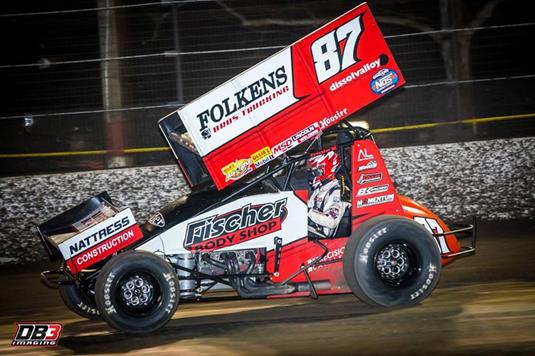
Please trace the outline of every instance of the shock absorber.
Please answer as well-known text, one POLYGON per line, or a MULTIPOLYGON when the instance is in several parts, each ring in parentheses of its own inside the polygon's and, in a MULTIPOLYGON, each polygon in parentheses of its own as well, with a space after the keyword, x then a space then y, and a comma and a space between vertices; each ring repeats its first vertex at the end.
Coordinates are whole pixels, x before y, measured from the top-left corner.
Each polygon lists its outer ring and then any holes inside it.
POLYGON ((178 269, 177 275, 178 275, 180 290, 180 298, 187 299, 195 298, 196 295, 195 290, 196 286, 196 282, 192 275, 193 274, 189 271, 193 271, 195 267, 195 256, 191 253, 183 253, 177 255, 177 265, 188 270, 178 269))

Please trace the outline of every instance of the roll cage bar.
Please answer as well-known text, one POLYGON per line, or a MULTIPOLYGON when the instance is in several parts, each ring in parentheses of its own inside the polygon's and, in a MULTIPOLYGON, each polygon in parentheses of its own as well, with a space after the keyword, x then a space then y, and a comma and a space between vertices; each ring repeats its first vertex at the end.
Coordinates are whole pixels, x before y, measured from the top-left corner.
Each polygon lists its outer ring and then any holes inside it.
POLYGON ((260 175, 250 181, 237 189, 218 202, 200 211, 198 215, 222 205, 267 179, 269 179, 279 191, 285 191, 289 189, 292 177, 298 164, 308 159, 312 149, 315 147, 323 148, 324 140, 325 137, 332 134, 346 134, 343 140, 336 143, 340 156, 343 168, 347 173, 350 168, 345 165, 346 154, 344 148, 349 146, 356 140, 369 139, 374 140, 370 131, 361 127, 351 125, 347 120, 342 120, 337 124, 320 133, 311 141, 307 145, 305 151, 297 156, 292 157, 286 153, 282 155, 282 161, 274 168, 273 164, 267 166, 260 175), (287 168, 287 173, 283 185, 274 177, 280 172, 284 171, 287 168))

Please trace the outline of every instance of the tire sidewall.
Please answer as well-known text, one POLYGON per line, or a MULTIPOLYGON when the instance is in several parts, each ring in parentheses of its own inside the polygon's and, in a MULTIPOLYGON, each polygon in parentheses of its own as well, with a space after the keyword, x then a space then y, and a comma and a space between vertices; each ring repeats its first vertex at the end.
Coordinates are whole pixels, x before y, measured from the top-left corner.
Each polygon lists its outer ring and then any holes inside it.
POLYGON ((65 305, 72 311, 78 315, 85 318, 95 320, 101 320, 100 312, 97 307, 93 296, 90 296, 85 293, 80 288, 73 284, 59 285, 59 292, 62 299, 65 305))
POLYGON ((387 216, 381 216, 358 228, 350 239, 354 239, 352 245, 348 243, 349 251, 347 256, 349 260, 344 261, 344 271, 350 287, 357 296, 369 304, 385 307, 403 306, 419 303, 427 297, 437 285, 440 275, 441 267, 440 252, 436 239, 417 223, 407 218, 387 216), (379 251, 390 243, 406 243, 410 248, 413 255, 412 263, 417 262, 418 268, 410 279, 399 286, 392 286, 385 283, 381 278, 376 266, 376 257, 379 251))
POLYGON ((96 284, 96 304, 102 316, 113 328, 129 333, 144 333, 156 330, 164 326, 176 311, 179 295, 177 277, 167 262, 153 254, 133 251, 124 253, 115 257, 106 264, 100 274, 96 284), (136 317, 130 313, 126 312, 119 301, 120 285, 122 278, 134 271, 138 271, 150 275, 158 285, 160 299, 155 308, 147 315, 136 317))

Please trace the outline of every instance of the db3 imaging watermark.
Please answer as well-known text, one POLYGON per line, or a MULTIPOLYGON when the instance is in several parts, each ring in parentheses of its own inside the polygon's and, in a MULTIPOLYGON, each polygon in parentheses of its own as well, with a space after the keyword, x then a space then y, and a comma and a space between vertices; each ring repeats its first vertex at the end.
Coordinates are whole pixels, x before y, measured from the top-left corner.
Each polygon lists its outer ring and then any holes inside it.
POLYGON ((57 346, 63 327, 61 323, 33 322, 21 322, 16 324, 16 331, 11 344, 13 346, 57 346))

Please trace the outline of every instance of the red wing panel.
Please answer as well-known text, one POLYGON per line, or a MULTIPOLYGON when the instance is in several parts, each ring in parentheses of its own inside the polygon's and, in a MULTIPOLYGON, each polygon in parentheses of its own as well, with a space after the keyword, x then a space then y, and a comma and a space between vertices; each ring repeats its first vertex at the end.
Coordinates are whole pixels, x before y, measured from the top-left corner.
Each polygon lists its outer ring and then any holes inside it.
POLYGON ((321 131, 381 97, 388 92, 404 84, 404 79, 367 5, 362 4, 288 47, 180 109, 178 113, 192 138, 217 188, 222 189, 280 155, 316 135, 321 131))

